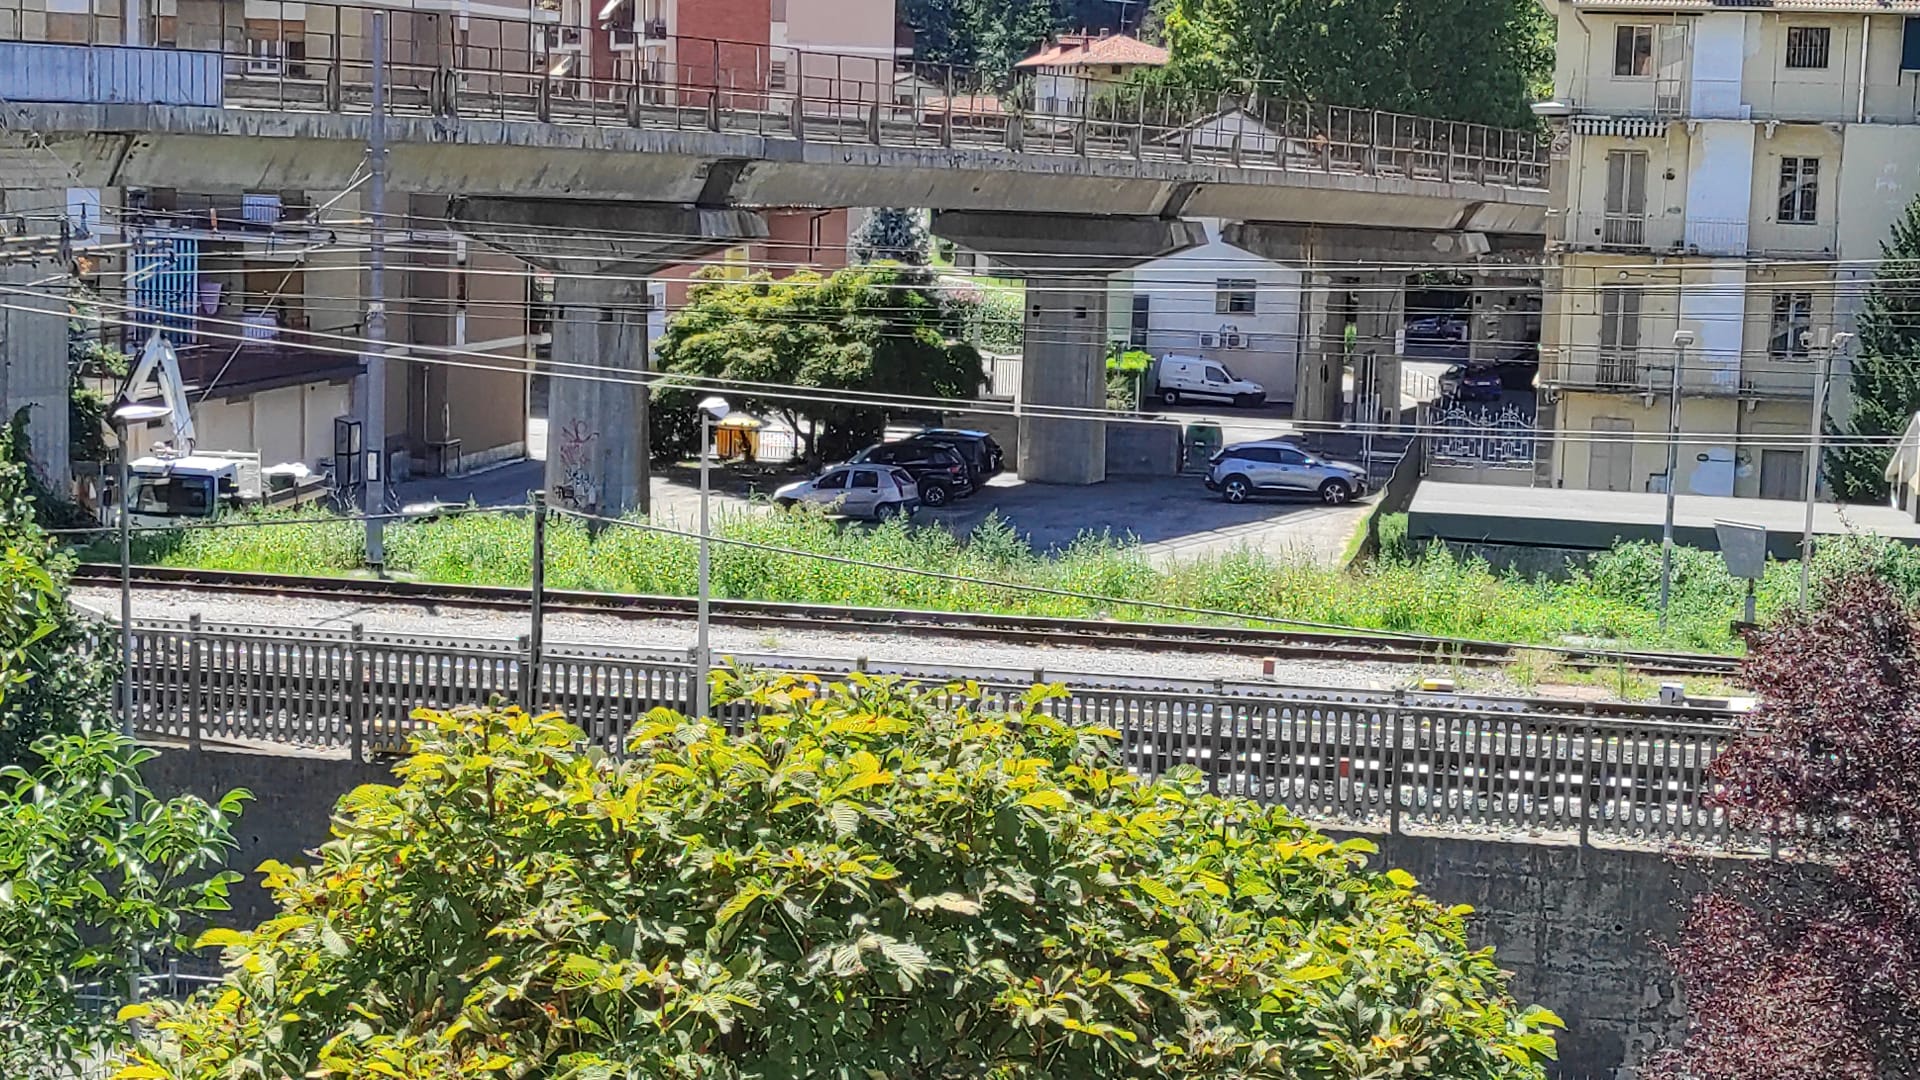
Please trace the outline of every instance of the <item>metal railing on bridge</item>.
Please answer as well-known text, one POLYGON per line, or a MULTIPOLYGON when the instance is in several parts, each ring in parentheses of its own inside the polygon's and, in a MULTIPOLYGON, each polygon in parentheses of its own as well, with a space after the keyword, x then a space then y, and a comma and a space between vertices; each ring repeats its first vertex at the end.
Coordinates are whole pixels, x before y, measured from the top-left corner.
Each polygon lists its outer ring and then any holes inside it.
MULTIPOLYGON (((1071 696, 1043 706, 1065 720, 1117 729, 1126 766, 1148 778, 1185 764, 1199 768, 1213 791, 1283 804, 1308 819, 1337 827, 1413 832, 1458 832, 1583 843, 1683 844, 1720 851, 1764 848, 1707 805, 1713 763, 1737 734, 1693 709, 1664 712, 1648 706, 1573 706, 1561 712, 1543 703, 1439 701, 1408 694, 1246 684, 1161 684, 1116 676, 985 673, 897 665, 890 671, 937 685, 965 677, 979 682, 988 708, 1006 709, 1038 679, 1067 680, 1071 696)), ((193 746, 287 744, 360 757, 404 752, 415 707, 458 707, 500 699, 560 710, 598 744, 618 753, 633 722, 655 706, 685 710, 693 668, 686 653, 564 645, 549 646, 535 673, 525 641, 377 634, 362 631, 203 623, 197 620, 136 622, 132 671, 136 732, 193 746)), ((780 658, 781 666, 831 676, 865 665, 859 662, 780 658)))
MULTIPOLYGON (((1072 101, 1034 100, 1030 85, 1004 92, 972 69, 780 46, 662 34, 615 47, 608 28, 562 27, 543 17, 516 19, 436 11, 424 6, 388 10, 385 79, 395 114, 697 130, 884 147, 977 149, 1396 177, 1544 189, 1548 146, 1536 133, 1394 113, 1284 100, 1264 84, 1245 84, 1226 94, 1119 81, 1072 101)), ((196 7, 211 14, 200 24, 185 12, 150 22, 141 40, 178 45, 145 53, 198 53, 218 68, 227 108, 364 113, 371 103, 371 7, 288 0, 244 0, 245 20, 225 10, 243 0, 196 7)), ((37 43, 51 49, 123 50, 123 21, 114 13, 49 15, 32 0, 0 0, 0 41, 37 43)), ((178 65, 155 55, 154 79, 179 81, 178 65)), ((139 79, 140 63, 112 64, 116 79, 139 79)))

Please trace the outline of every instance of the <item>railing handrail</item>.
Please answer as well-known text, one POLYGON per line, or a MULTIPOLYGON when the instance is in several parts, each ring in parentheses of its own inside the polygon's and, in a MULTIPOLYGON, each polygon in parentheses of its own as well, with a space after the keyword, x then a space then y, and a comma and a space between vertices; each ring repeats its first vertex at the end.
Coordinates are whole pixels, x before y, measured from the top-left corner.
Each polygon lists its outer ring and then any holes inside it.
MULTIPOLYGON (((460 102, 482 102, 478 115, 533 116, 543 122, 658 122, 645 109, 670 109, 676 126, 704 110, 707 126, 725 130, 729 116, 761 134, 919 144, 929 131, 882 131, 886 123, 938 129, 942 146, 955 138, 955 126, 926 107, 933 96, 1000 92, 988 73, 964 66, 717 37, 667 35, 672 64, 624 50, 611 55, 611 71, 551 72, 547 34, 576 29, 584 40, 603 32, 597 24, 570 26, 533 16, 460 15, 462 22, 502 26, 498 44, 471 33, 461 41, 451 36, 457 12, 304 1, 302 25, 313 25, 315 9, 333 12, 332 27, 298 35, 309 46, 303 58, 277 56, 274 71, 250 73, 246 63, 263 59, 249 50, 244 28, 221 23, 219 47, 181 50, 232 58, 220 66, 235 99, 262 100, 278 108, 362 109, 363 78, 350 70, 369 63, 347 46, 364 42, 365 25, 342 29, 352 16, 382 10, 427 17, 433 37, 413 38, 410 19, 389 20, 390 34, 405 44, 388 50, 388 65, 435 115, 456 113, 460 102), (773 65, 785 58, 783 86, 770 86, 773 65), (910 101, 889 92, 914 75, 910 101), (803 130, 813 121, 842 124, 822 133, 803 130), (789 131, 777 116, 795 114, 789 131)), ((959 124, 962 137, 1005 124, 1007 149, 1100 156, 1171 156, 1247 167, 1382 172, 1450 182, 1464 180, 1541 191, 1545 186, 1547 143, 1536 131, 1291 99, 1272 81, 1244 80, 1223 93, 1125 83, 1056 112, 1036 109, 1016 92, 996 125, 959 124), (1245 130, 1197 137, 1195 127, 1243 108, 1267 129, 1250 133, 1255 149, 1247 152, 1245 130)), ((0 9, 0 39, 116 50, 133 49, 117 41, 47 42, 43 21, 27 19, 23 1, 0 9)), ((117 36, 123 20, 111 13, 91 13, 87 37, 117 36)), ((421 102, 395 99, 396 109, 417 110, 421 102)), ((566 57, 599 56, 598 50, 567 50, 566 57)))

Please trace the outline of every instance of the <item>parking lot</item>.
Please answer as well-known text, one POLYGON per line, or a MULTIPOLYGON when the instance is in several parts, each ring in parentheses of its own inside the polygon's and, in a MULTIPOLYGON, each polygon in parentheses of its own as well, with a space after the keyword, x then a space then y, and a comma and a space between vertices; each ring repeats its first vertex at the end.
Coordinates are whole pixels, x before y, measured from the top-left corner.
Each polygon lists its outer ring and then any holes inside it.
MULTIPOLYGON (((940 509, 922 508, 913 517, 920 524, 938 523, 964 536, 995 512, 1040 551, 1061 548, 1087 530, 1137 537, 1155 563, 1247 549, 1330 565, 1338 561, 1370 507, 1364 502, 1333 508, 1305 500, 1260 500, 1233 506, 1207 490, 1199 476, 1117 477, 1086 487, 1026 484, 1008 468, 979 492, 940 509)), ((439 501, 488 505, 524 505, 528 492, 542 485, 544 462, 530 459, 463 478, 425 478, 399 485, 396 494, 402 503, 439 501)), ((729 464, 712 469, 714 514, 742 512, 800 471, 729 464)), ((674 527, 693 528, 698 522, 698 471, 689 464, 656 473, 651 489, 654 520, 674 527)), ((1277 410, 1246 410, 1244 418, 1214 409, 1206 414, 1222 420, 1227 443, 1267 436, 1285 413, 1277 410)), ((536 451, 545 449, 538 438, 531 440, 536 451)))

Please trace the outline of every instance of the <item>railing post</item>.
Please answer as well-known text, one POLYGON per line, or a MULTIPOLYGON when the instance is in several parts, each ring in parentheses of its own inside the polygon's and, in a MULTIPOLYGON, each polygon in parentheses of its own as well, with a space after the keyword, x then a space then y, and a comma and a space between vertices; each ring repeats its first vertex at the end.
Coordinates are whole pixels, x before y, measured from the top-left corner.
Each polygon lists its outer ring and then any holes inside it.
POLYGON ((953 125, 954 89, 953 68, 950 63, 944 66, 944 107, 942 112, 940 138, 942 147, 951 148, 953 144, 953 125))
POLYGON ((530 561, 530 628, 527 637, 527 674, 523 681, 524 703, 530 710, 534 708, 539 687, 544 648, 545 562, 548 510, 545 490, 532 492, 532 547, 530 561))
POLYGON ((1405 690, 1396 690, 1387 711, 1387 742, 1382 755, 1382 770, 1387 778, 1389 805, 1389 836, 1399 836, 1402 830, 1400 747, 1401 749, 1401 717, 1405 702, 1405 690))
POLYGON ((200 613, 194 612, 188 618, 188 691, 185 710, 187 717, 189 747, 198 752, 202 747, 202 721, 201 716, 204 705, 204 689, 206 678, 203 647, 201 638, 203 618, 200 613))
POLYGON ((1579 843, 1582 848, 1591 846, 1591 820, 1593 816, 1593 793, 1596 786, 1593 707, 1590 703, 1585 709, 1580 726, 1581 733, 1582 759, 1578 764, 1582 779, 1578 826, 1579 843))
POLYGON ((711 70, 711 89, 708 102, 707 127, 712 131, 719 131, 721 127, 721 111, 720 96, 721 78, 720 55, 720 42, 716 39, 711 42, 712 65, 711 70))
MULTIPOLYGON (((538 678, 538 662, 535 657, 537 647, 530 634, 521 634, 517 642, 521 657, 519 676, 518 696, 519 702, 529 713, 536 711, 536 705, 532 690, 538 678)), ((511 702, 516 695, 499 694, 511 702)))
POLYGON ((1379 118, 1380 114, 1378 110, 1369 110, 1369 137, 1367 159, 1367 172, 1377 175, 1379 171, 1380 140, 1379 135, 1379 118))
POLYGON ((881 105, 876 95, 876 100, 869 105, 869 112, 867 124, 869 141, 874 145, 881 145, 883 141, 883 134, 881 105))
POLYGON ((365 760, 365 731, 368 725, 371 696, 370 678, 372 673, 365 661, 364 625, 357 622, 351 625, 351 639, 348 664, 349 688, 348 715, 351 756, 352 762, 361 763, 365 760))
POLYGON ((1138 87, 1138 95, 1136 102, 1134 130, 1132 134, 1131 145, 1132 156, 1137 160, 1144 157, 1145 125, 1145 115, 1147 87, 1143 81, 1138 87))
POLYGON ((553 90, 551 76, 543 70, 537 87, 535 105, 536 119, 542 122, 551 122, 551 107, 553 90))
POLYGON ((344 83, 342 37, 338 17, 331 32, 331 53, 329 60, 325 91, 326 104, 329 111, 338 112, 342 110, 344 99, 344 83))

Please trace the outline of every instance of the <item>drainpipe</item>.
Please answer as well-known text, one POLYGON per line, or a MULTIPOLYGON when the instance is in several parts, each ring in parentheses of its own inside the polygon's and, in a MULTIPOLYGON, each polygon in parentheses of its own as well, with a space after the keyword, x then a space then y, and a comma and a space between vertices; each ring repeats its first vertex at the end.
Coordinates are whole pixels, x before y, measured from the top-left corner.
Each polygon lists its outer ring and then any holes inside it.
POLYGON ((1858 78, 1859 86, 1856 119, 1856 123, 1864 123, 1866 110, 1868 48, 1871 20, 1871 16, 1863 16, 1862 37, 1858 78))

